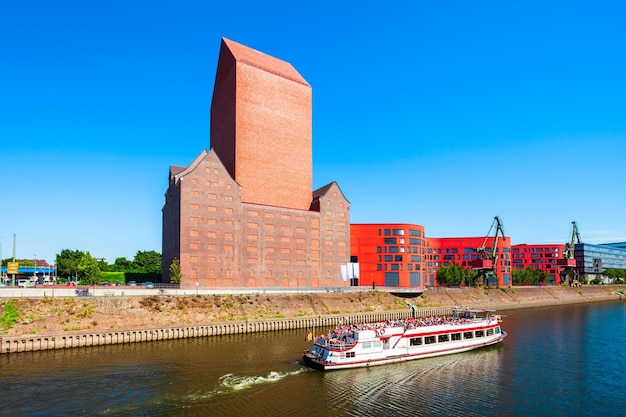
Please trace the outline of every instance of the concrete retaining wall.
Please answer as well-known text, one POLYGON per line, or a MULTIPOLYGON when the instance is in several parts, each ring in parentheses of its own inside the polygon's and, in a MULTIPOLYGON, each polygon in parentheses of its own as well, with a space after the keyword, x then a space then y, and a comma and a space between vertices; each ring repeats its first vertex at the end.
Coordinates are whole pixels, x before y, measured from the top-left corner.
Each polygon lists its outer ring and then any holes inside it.
POLYGON ((164 340, 258 332, 265 331, 274 331, 305 328, 326 329, 344 323, 372 322, 407 318, 414 315, 419 316, 443 315, 452 313, 450 307, 441 308, 384 312, 348 314, 325 316, 238 322, 216 323, 205 325, 195 325, 163 327, 144 329, 135 329, 100 331, 80 331, 41 335, 0 336, 0 353, 4 354, 57 349, 77 348, 102 345, 145 342, 164 340))

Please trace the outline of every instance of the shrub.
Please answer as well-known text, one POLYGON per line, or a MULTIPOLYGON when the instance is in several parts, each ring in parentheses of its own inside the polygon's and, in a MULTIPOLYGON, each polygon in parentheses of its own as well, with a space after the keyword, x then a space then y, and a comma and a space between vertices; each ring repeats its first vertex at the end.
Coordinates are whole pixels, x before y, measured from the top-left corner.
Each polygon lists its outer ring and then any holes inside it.
POLYGON ((0 318, 0 330, 7 330, 13 327, 14 323, 19 319, 20 315, 19 310, 17 304, 15 300, 9 300, 5 306, 4 314, 0 318))

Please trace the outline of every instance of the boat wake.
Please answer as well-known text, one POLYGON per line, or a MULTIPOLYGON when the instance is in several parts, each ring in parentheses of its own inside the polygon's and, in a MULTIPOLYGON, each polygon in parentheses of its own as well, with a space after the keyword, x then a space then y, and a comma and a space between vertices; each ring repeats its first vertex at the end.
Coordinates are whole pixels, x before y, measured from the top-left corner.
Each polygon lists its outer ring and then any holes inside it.
POLYGON ((217 386, 206 394, 190 394, 191 400, 200 401, 207 400, 219 396, 226 395, 248 389, 259 385, 275 383, 280 381, 290 376, 296 375, 302 372, 306 372, 305 367, 294 371, 284 372, 271 371, 265 376, 260 375, 254 376, 240 376, 229 373, 219 378, 217 386))
POLYGON ((284 372, 271 371, 267 376, 238 376, 231 374, 226 374, 219 379, 219 384, 218 388, 222 388, 226 390, 235 391, 244 390, 257 385, 277 382, 289 376, 296 375, 304 370, 296 370, 298 371, 284 372))

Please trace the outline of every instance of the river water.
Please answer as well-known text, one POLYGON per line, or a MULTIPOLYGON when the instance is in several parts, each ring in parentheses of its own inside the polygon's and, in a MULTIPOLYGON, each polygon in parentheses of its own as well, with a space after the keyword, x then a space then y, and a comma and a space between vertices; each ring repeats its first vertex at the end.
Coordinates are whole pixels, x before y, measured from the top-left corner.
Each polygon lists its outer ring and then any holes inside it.
POLYGON ((0 355, 0 415, 5 416, 581 416, 621 416, 626 414, 626 308, 623 301, 591 304, 506 311, 502 328, 510 334, 501 345, 470 352, 385 366, 323 373, 303 368, 298 362, 305 347, 304 331, 285 331, 64 350, 0 355))

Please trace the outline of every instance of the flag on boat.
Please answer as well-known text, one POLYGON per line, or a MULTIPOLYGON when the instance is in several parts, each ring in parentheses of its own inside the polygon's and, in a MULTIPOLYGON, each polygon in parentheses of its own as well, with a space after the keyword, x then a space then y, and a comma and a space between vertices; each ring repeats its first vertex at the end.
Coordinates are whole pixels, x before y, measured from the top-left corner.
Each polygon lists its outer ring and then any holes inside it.
POLYGON ((306 341, 312 341, 313 339, 313 334, 311 330, 309 329, 307 329, 305 340, 306 341))

